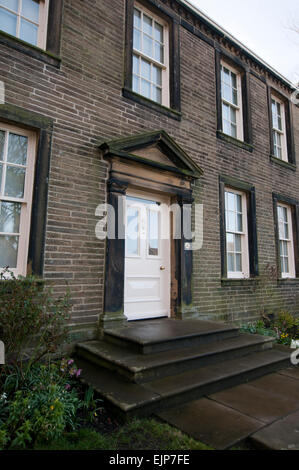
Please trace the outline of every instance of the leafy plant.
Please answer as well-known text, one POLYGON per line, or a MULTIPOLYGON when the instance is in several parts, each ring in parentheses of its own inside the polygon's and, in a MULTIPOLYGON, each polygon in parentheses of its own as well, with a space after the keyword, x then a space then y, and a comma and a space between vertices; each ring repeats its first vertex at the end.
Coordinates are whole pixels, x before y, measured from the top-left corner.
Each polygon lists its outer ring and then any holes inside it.
POLYGON ((65 430, 75 430, 78 409, 82 406, 80 402, 79 393, 75 386, 76 379, 80 374, 80 369, 77 369, 73 361, 64 360, 59 363, 54 363, 46 365, 36 364, 27 370, 21 381, 16 370, 12 377, 7 377, 2 388, 4 392, 0 398, 0 447, 8 446, 14 448, 24 448, 32 446, 36 441, 51 441, 59 438, 65 430))
POLYGON ((68 324, 70 306, 69 293, 59 298, 54 297, 52 289, 46 286, 33 276, 16 278, 10 271, 6 270, 2 275, 7 280, 0 283, 0 338, 4 342, 6 350, 6 362, 18 367, 23 374, 23 368, 29 367, 45 356, 57 351, 60 345, 66 340, 68 332, 67 322, 68 324))
POLYGON ((84 397, 82 403, 82 409, 89 422, 92 423, 96 422, 98 414, 103 408, 102 403, 103 405, 103 400, 96 398, 95 397, 95 392, 93 388, 94 387, 89 387, 85 392, 84 397))

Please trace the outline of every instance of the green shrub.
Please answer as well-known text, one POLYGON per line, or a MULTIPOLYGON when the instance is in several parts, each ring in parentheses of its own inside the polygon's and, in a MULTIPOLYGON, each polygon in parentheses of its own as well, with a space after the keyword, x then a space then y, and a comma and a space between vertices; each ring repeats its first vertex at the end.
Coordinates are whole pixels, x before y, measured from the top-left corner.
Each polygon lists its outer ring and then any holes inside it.
POLYGON ((65 430, 74 430, 76 425, 76 419, 77 412, 81 405, 78 392, 74 386, 76 377, 80 376, 80 371, 74 364, 73 360, 68 361, 64 360, 60 363, 54 363, 47 365, 35 364, 20 377, 17 369, 13 375, 8 375, 4 381, 2 388, 3 392, 0 398, 0 447, 21 448, 31 447, 37 442, 51 441, 59 439, 65 430))
POLYGON ((274 315, 265 315, 259 320, 253 323, 246 324, 241 327, 241 331, 246 332, 244 333, 258 334, 266 336, 274 336, 279 344, 289 345, 293 339, 299 339, 299 319, 295 317, 291 314, 283 311, 279 313, 276 318, 274 315))
POLYGON ((22 373, 23 367, 26 367, 38 361, 46 355, 56 352, 60 345, 66 340, 68 332, 67 323, 68 323, 70 306, 69 293, 59 298, 55 298, 51 288, 45 286, 35 276, 29 276, 25 278, 16 278, 11 272, 7 271, 3 275, 9 278, 4 282, 0 282, 0 338, 5 343, 6 359, 6 363, 18 366, 22 373))

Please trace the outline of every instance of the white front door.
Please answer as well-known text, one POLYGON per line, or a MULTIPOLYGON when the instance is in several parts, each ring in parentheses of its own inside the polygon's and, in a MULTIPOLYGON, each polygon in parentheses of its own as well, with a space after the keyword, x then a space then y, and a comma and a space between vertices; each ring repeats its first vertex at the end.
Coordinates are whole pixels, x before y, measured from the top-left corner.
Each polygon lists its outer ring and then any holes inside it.
POLYGON ((142 193, 128 193, 126 200, 126 246, 124 312, 128 320, 146 319, 170 316, 170 238, 169 199, 142 193))

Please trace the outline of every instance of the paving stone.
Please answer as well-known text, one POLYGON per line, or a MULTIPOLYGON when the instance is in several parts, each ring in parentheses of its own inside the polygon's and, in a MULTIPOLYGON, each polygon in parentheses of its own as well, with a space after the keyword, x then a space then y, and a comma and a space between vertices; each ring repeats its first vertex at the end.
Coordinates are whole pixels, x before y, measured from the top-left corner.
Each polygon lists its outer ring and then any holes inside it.
POLYGON ((298 367, 289 368, 281 371, 280 374, 283 375, 299 380, 299 367, 297 366, 298 367))
MULTIPOLYGON (((254 386, 255 381, 247 385, 240 385, 224 391, 219 392, 209 397, 217 402, 232 408, 240 412, 264 422, 265 423, 270 423, 279 418, 299 408, 299 403, 297 399, 292 397, 292 395, 279 395, 272 393, 271 388, 267 389, 259 388, 254 386)), ((299 387, 297 384, 298 392, 299 394, 299 387)), ((271 381, 267 382, 271 385, 271 381)))
POLYGON ((248 436, 264 426, 262 422, 213 401, 203 397, 202 399, 188 403, 179 407, 158 413, 157 416, 196 439, 209 445, 219 450, 231 447, 244 439, 248 436))
POLYGON ((258 447, 263 448, 274 450, 299 450, 299 411, 291 414, 260 430, 251 436, 251 440, 254 445, 258 447))
POLYGON ((289 400, 295 400, 298 404, 297 408, 299 408, 299 385, 298 381, 291 377, 286 375, 284 375, 279 372, 279 373, 270 374, 253 381, 250 385, 260 390, 270 391, 272 395, 278 396, 281 398, 285 398, 289 400))

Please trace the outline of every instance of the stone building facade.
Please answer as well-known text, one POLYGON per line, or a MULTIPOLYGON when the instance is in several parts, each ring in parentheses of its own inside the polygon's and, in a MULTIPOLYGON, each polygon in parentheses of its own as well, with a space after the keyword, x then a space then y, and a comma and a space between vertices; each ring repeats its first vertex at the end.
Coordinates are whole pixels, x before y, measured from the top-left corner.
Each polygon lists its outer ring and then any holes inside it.
MULTIPOLYGON (((9 223, 2 229, 1 262, 3 266, 11 263, 17 274, 35 273, 53 284, 57 293, 64 293, 67 284, 71 289, 73 330, 77 337, 95 335, 98 327, 113 326, 126 321, 126 297, 132 299, 138 290, 138 279, 147 276, 147 267, 132 266, 135 282, 129 294, 126 276, 127 250, 125 239, 100 240, 94 231, 99 220, 98 206, 108 201, 116 208, 119 197, 136 198, 160 203, 160 198, 183 205, 203 204, 203 247, 196 251, 189 251, 190 239, 173 240, 168 244, 167 278, 164 284, 161 273, 151 274, 159 283, 160 291, 135 298, 143 310, 148 303, 165 291, 165 314, 178 318, 193 318, 242 323, 259 317, 261 311, 272 313, 278 309, 298 313, 299 291, 299 182, 296 158, 299 154, 299 114, 292 84, 183 0, 56 0, 28 2, 29 10, 14 11, 10 2, 0 2, 0 18, 10 14, 19 26, 15 30, 2 19, 0 35, 0 65, 3 96, 0 112, 5 174, 2 180, 1 206, 16 210, 14 230, 9 223), (22 34, 22 21, 33 25, 36 5, 40 8, 37 23, 38 41, 32 32, 22 34), (15 157, 8 156, 15 139, 15 157), (9 181, 9 171, 19 172, 17 176, 9 181), (25 190, 20 188, 26 171, 25 190)), ((131 319, 138 319, 138 311, 133 304, 131 319)), ((163 220, 169 216, 161 213, 157 220, 163 220)))

